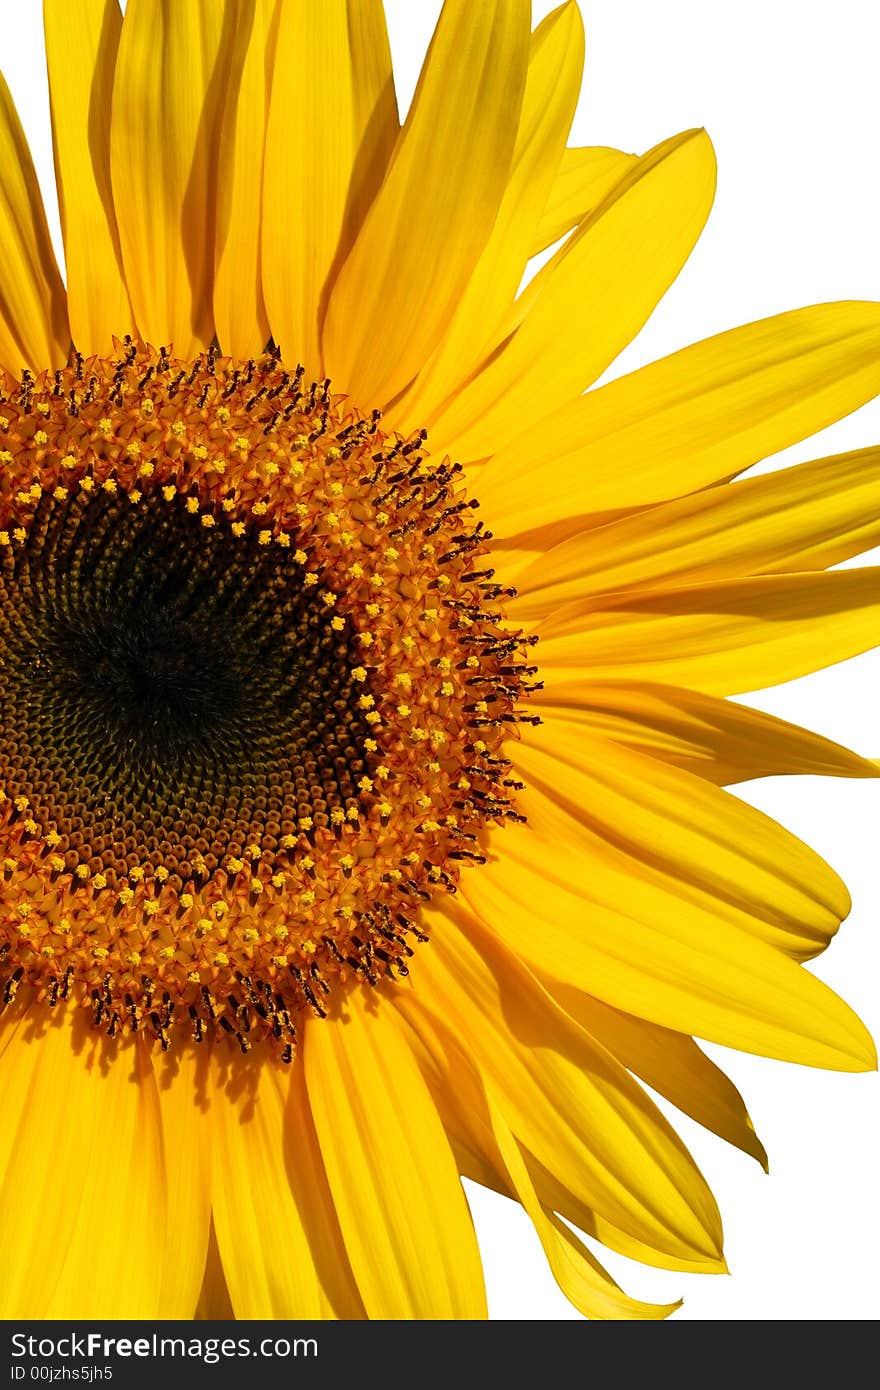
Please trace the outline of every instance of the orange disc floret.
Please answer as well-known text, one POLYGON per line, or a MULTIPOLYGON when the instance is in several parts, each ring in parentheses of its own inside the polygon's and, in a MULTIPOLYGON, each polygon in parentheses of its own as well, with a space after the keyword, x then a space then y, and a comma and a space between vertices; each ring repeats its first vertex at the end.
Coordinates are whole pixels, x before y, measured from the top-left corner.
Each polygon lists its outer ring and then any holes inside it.
POLYGON ((77 359, 65 371, 0 381, 0 989, 7 1001, 21 984, 52 1005, 73 998, 87 1003, 99 1028, 151 1030, 165 1047, 182 1026, 199 1039, 222 1027, 244 1048, 266 1036, 289 1058, 301 1010, 319 1013, 333 983, 406 972, 421 903, 455 887, 462 863, 479 861, 483 827, 516 816, 503 740, 523 716, 516 706, 529 685, 523 638, 503 625, 504 590, 482 563, 489 538, 463 489, 459 465, 429 459, 423 433, 391 438, 322 383, 308 384, 272 355, 242 365, 209 352, 189 364, 127 341, 114 359, 77 359))

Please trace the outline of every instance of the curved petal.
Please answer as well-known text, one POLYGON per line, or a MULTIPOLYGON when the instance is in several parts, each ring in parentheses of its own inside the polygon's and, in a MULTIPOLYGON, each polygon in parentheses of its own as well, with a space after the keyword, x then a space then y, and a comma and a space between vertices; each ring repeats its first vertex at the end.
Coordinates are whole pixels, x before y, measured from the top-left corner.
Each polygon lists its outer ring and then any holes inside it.
POLYGON ((815 574, 775 575, 722 581, 718 583, 607 596, 601 606, 569 604, 542 624, 541 669, 548 689, 574 678, 599 681, 626 679, 688 686, 711 694, 726 695, 769 687, 831 665, 876 646, 880 612, 880 566, 815 574))
POLYGON ((521 432, 523 414, 535 421, 551 415, 590 385, 639 331, 689 256, 707 218, 715 188, 715 161, 711 144, 704 131, 687 131, 644 155, 531 282, 513 308, 507 341, 437 417, 427 419, 433 452, 449 452, 461 459, 480 459, 497 453, 521 432))
MULTIPOLYGON (((154 1319, 164 1316, 161 1280, 156 1279, 150 1253, 166 1236, 168 1216, 167 1179, 149 1054, 141 1041, 116 1044, 92 1032, 88 1014, 68 1006, 49 1016, 33 1010, 13 1035, 0 1060, 4 1115, 0 1136, 0 1194, 4 1215, 0 1228, 0 1258, 4 1272, 0 1293, 0 1310, 6 1319, 154 1319)), ((177 1316, 190 1317, 194 1302, 175 1311, 177 1316)))
POLYGON ((646 587, 722 580, 745 574, 823 569, 866 551, 880 542, 880 449, 872 448, 826 458, 672 501, 574 537, 550 549, 517 577, 518 594, 508 608, 515 622, 533 621, 565 605, 598 594, 646 587))
MULTIPOLYGON (((424 1008, 415 1007, 405 1011, 416 1053, 454 1153, 461 1174, 501 1194, 517 1200, 488 1121, 485 1105, 484 1080, 456 1036, 424 1008)), ((540 1203, 617 1252, 652 1266, 690 1273, 726 1273, 726 1262, 716 1253, 708 1254, 685 1248, 675 1256, 668 1248, 661 1250, 640 1241, 602 1217, 528 1151, 521 1149, 530 1179, 540 1203)), ((440 917, 473 924, 473 915, 457 909, 450 911, 441 908, 440 917)))
POLYGON ((554 684, 552 691, 536 692, 530 699, 535 710, 555 722, 564 720, 589 736, 608 739, 692 773, 720 786, 767 776, 801 774, 873 778, 879 774, 873 762, 824 737, 760 711, 698 692, 677 687, 623 682, 554 684))
POLYGON ((320 331, 331 272, 347 252, 383 178, 399 130, 390 53, 381 0, 324 0, 319 4, 281 5, 266 141, 262 241, 263 286, 272 334, 289 364, 301 362, 315 380, 323 375, 320 331))
POLYGON ((111 178, 126 282, 139 333, 152 346, 172 345, 176 355, 186 359, 208 346, 214 334, 212 301, 218 146, 236 19, 235 6, 212 4, 157 4, 150 0, 128 0, 120 38, 113 91, 110 139, 111 178))
POLYGON ((0 365, 16 377, 24 367, 36 372, 65 363, 70 344, 65 291, 57 266, 30 152, 5 80, 0 76, 0 262, 3 276, 0 282, 0 365))
POLYGON ((237 22, 229 60, 234 74, 228 85, 220 139, 213 296, 213 315, 221 352, 243 360, 262 352, 270 336, 261 278, 261 235, 263 220, 264 148, 275 44, 277 0, 241 0, 237 7, 237 22))
POLYGON ((558 170, 554 177, 543 212, 533 235, 529 255, 536 255, 551 245, 574 227, 589 213, 595 209, 622 178, 637 162, 638 156, 607 147, 576 147, 564 149, 558 170))
MULTIPOLYGON (((460 892, 473 911, 545 980, 572 986, 626 1012, 672 1029, 746 1051, 830 1069, 857 1071, 874 1067, 877 1057, 869 1035, 853 1011, 816 978, 761 939, 694 905, 676 912, 670 895, 656 893, 648 879, 621 869, 612 904, 599 900, 587 875, 574 875, 571 844, 530 828, 506 833, 504 852, 464 878, 460 892)), ((606 864, 605 884, 614 889, 606 864)))
POLYGON ((439 340, 492 230, 508 175, 524 85, 529 43, 529 6, 526 0, 446 0, 412 103, 385 178, 332 290, 323 335, 326 369, 338 387, 354 394, 364 407, 381 406, 411 381, 439 340))
POLYGON ((880 304, 843 302, 795 310, 711 337, 581 396, 549 418, 520 427, 480 476, 480 499, 509 533, 526 532, 571 514, 635 508, 689 493, 730 477, 849 413, 880 391, 880 304), (552 468, 553 487, 535 484, 552 468))
POLYGON ((768 1165, 766 1152, 755 1131, 740 1093, 726 1075, 709 1059, 692 1038, 621 1012, 582 992, 561 984, 551 985, 551 993, 570 1016, 595 1037, 632 1072, 653 1089, 703 1126, 754 1158, 767 1170, 768 1165))
POLYGON ((385 999, 370 1000, 354 990, 345 997, 346 1016, 331 1018, 307 1029, 304 1044, 306 1083, 324 1162, 349 1256, 367 1313, 371 1318, 438 1319, 486 1317, 482 1272, 471 1219, 447 1139, 407 1041, 385 999))
MULTIPOLYGON (((687 772, 600 739, 588 737, 574 724, 553 720, 522 741, 511 754, 515 768, 529 784, 516 803, 540 836, 555 836, 582 863, 591 896, 613 905, 623 875, 642 880, 668 893, 667 912, 686 915, 692 905, 718 918, 717 931, 726 921, 801 960, 823 951, 852 906, 844 883, 814 851, 760 811, 687 772)), ((629 903, 636 904, 640 885, 634 881, 629 903)))
POLYGON ((515 296, 527 262, 532 231, 560 157, 576 106, 583 69, 583 26, 577 6, 569 0, 541 23, 533 34, 520 119, 510 173, 491 234, 436 349, 411 388, 385 415, 387 425, 399 422, 402 432, 421 426, 430 413, 466 377, 492 339, 493 332, 515 296))
POLYGON ((359 1305, 336 1227, 308 1113, 301 1101, 301 1081, 296 1092, 274 1058, 241 1057, 215 1048, 211 1111, 215 1160, 213 1167, 213 1209, 218 1248, 236 1318, 326 1318, 359 1316, 359 1305), (296 1131, 299 1120, 302 1127, 289 1142, 290 1126, 296 1131))
POLYGON ((451 1038, 463 1057, 448 1079, 453 1088, 467 1058, 497 1095, 507 1123, 525 1149, 555 1172, 559 1181, 604 1218, 672 1257, 720 1258, 720 1220, 711 1194, 683 1144, 650 1100, 614 1058, 558 1008, 533 975, 492 935, 454 909, 429 914, 433 940, 420 961, 414 990, 398 989, 395 1004, 417 1032, 424 1026, 424 1015, 451 1038))
POLYGON ((488 1088, 488 1105, 491 1125, 500 1156, 517 1197, 536 1229, 555 1278, 576 1309, 594 1320, 657 1320, 669 1316, 680 1304, 656 1305, 640 1302, 627 1296, 573 1232, 551 1211, 542 1206, 535 1191, 522 1151, 507 1124, 498 1101, 488 1088))
POLYGON ((125 287, 110 177, 110 113, 114 71, 122 23, 118 0, 99 0, 95 3, 72 3, 68 0, 43 0, 45 43, 50 93, 56 178, 65 251, 70 328, 76 348, 85 355, 111 353, 114 336, 120 339, 133 329, 133 319, 125 287))

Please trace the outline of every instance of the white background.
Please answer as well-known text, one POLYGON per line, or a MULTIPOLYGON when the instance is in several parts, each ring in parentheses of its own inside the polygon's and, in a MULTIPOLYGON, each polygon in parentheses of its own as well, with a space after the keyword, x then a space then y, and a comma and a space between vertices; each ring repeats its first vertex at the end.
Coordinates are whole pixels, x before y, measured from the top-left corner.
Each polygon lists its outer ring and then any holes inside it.
MULTIPOLYGON (((718 193, 709 226, 687 266, 636 343, 614 365, 612 376, 727 327, 798 305, 847 297, 880 299, 880 128, 876 72, 880 41, 880 6, 864 0, 676 0, 584 0, 588 59, 582 100, 570 143, 608 144, 639 153, 675 131, 705 124, 720 159, 718 193)), ((679 1320, 872 1320, 880 1314, 876 1251, 880 1242, 880 1084, 877 1077, 823 1073, 710 1049, 744 1092, 772 1162, 770 1176, 683 1117, 672 1115, 715 1189, 724 1215, 731 1277, 684 1276, 643 1269, 611 1255, 607 1262, 628 1291, 647 1299, 686 1298, 679 1320)), ((742 794, 808 840, 840 871, 852 890, 855 911, 816 970, 880 1032, 880 783, 792 778, 751 785, 742 794)), ((503 1319, 577 1318, 546 1270, 540 1247, 520 1209, 500 1197, 470 1189, 483 1251, 492 1317, 503 1319)), ((753 699, 762 708, 804 723, 869 754, 880 754, 880 657, 872 654, 753 699)), ((2 65, 32 144, 53 227, 57 229, 38 0, 0 0, 2 65)), ((439 6, 434 0, 389 0, 387 5, 402 104, 408 103, 439 6)), ((880 405, 876 403, 771 461, 771 467, 880 442, 880 405)), ((553 7, 537 0, 535 21, 553 7)))

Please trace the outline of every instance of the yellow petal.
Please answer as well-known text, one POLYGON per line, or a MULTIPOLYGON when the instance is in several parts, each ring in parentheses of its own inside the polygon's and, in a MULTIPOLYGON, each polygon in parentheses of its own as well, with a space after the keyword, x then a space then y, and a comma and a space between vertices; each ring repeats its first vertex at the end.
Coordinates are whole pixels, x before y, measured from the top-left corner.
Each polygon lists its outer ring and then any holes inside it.
POLYGON ((118 0, 90 0, 86 3, 63 0, 44 0, 45 44, 51 103, 55 167, 65 252, 70 329, 76 348, 85 355, 111 353, 114 336, 121 338, 133 329, 133 319, 125 287, 110 177, 110 115, 113 77, 122 22, 118 0))
POLYGON ((0 76, 0 268, 0 365, 17 377, 25 366, 34 372, 63 364, 68 354, 70 340, 64 287, 57 267, 30 152, 5 80, 0 76))
MULTIPOLYGON (((643 881, 668 896, 665 911, 685 916, 695 907, 710 921, 715 914, 720 931, 725 921, 796 957, 807 958, 823 951, 852 906, 844 883, 813 850, 761 812, 692 774, 601 739, 585 737, 581 726, 555 718, 526 737, 511 754, 515 766, 529 784, 516 803, 535 832, 568 847, 574 861, 583 861, 588 895, 613 906, 629 875, 633 878, 627 908, 634 912, 643 881)), ((665 906, 661 895, 654 900, 660 912, 665 906)))
MULTIPOLYGON (((505 835, 504 853, 467 876, 460 890, 466 902, 494 932, 544 979, 578 988, 621 1010, 672 1029, 746 1051, 830 1069, 858 1071, 875 1066, 876 1055, 869 1035, 852 1010, 820 981, 768 944, 693 905, 675 912, 669 895, 656 896, 646 877, 620 872, 614 905, 599 900, 589 878, 590 861, 579 864, 570 846, 526 827, 505 835)), ((603 887, 613 884, 606 867, 603 887)))
POLYGON ((824 427, 870 399, 880 388, 880 305, 845 301, 801 309, 740 327, 697 343, 576 399, 551 417, 520 428, 480 477, 480 500, 509 534, 530 530, 568 514, 633 508, 692 492, 738 473, 760 460, 824 427))
MULTIPOLYGON (((412 1007, 408 1020, 415 1048, 462 1175, 504 1195, 516 1198, 485 1113, 484 1083, 454 1037, 447 1031, 443 1034, 425 1009, 412 1007)), ((615 1251, 654 1266, 691 1273, 726 1273, 726 1263, 715 1253, 706 1255, 687 1248, 677 1255, 641 1242, 600 1216, 527 1151, 522 1150, 530 1180, 541 1203, 615 1251)))
POLYGON ((208 346, 214 334, 212 295, 218 142, 230 62, 229 47, 235 36, 235 7, 216 4, 157 4, 152 0, 128 0, 122 28, 113 89, 110 143, 112 185, 126 282, 139 333, 151 345, 172 344, 176 355, 187 358, 208 346))
POLYGON ((257 0, 236 6, 236 35, 231 45, 230 60, 235 74, 228 84, 220 140, 213 297, 213 312, 219 346, 224 353, 243 360, 261 353, 270 337, 261 279, 261 240, 263 196, 263 156, 276 31, 276 0, 257 0))
POLYGON ((386 415, 386 422, 406 432, 421 425, 432 407, 436 407, 468 374, 490 342, 499 321, 516 295, 527 261, 534 224, 543 205, 573 117, 580 88, 583 64, 583 26, 578 8, 571 0, 548 15, 532 36, 527 77, 510 174, 491 235, 433 355, 410 390, 386 415))
POLYGON ((433 939, 420 962, 414 990, 399 989, 395 1003, 418 1032, 423 1014, 455 1039, 462 1055, 448 1082, 457 1087, 459 1074, 470 1062, 498 1094, 504 1116, 520 1143, 540 1162, 551 1168, 562 1184, 602 1216, 657 1249, 675 1256, 719 1258, 720 1223, 712 1196, 683 1144, 649 1099, 615 1059, 559 1009, 531 973, 473 919, 454 912, 432 914, 433 939))
POLYGON ((701 1257, 693 1251, 689 1256, 674 1256, 645 1244, 593 1212, 565 1189, 548 1169, 530 1159, 529 1164, 530 1175, 541 1201, 548 1209, 556 1212, 581 1230, 617 1253, 651 1266, 688 1273, 715 1274, 728 1273, 728 1268, 724 1257, 719 1255, 701 1257))
POLYGON ((603 607, 572 604, 542 623, 541 668, 547 687, 577 679, 646 681, 688 686, 722 696, 768 687, 831 665, 876 646, 880 613, 880 568, 865 568, 814 574, 776 575, 611 596, 602 600, 603 607))
POLYGON ((386 999, 373 1001, 352 990, 345 999, 345 1017, 327 1019, 307 1029, 304 1045, 307 1088, 326 1170, 351 1263, 369 1317, 387 1319, 450 1319, 486 1317, 485 1298, 479 1255, 471 1221, 452 1154, 435 1109, 403 1031, 386 999))
MULTIPOLYGON (((154 1319, 167 1315, 149 1254, 167 1231, 167 1183, 149 1054, 140 1041, 115 1044, 91 1031, 88 1013, 69 1007, 48 1016, 33 1011, 14 1033, 0 1060, 4 1116, 0 1132, 0 1198, 4 1213, 0 1228, 0 1311, 6 1319, 154 1319)), ((190 1318, 194 1304, 174 1310, 177 1317, 190 1318)))
POLYGON ((577 147, 564 150, 560 165, 554 177, 543 212, 532 238, 529 255, 537 254, 560 238, 597 207, 626 173, 637 163, 637 156, 606 147, 577 147))
POLYGON ((670 584, 694 583, 769 572, 824 569, 880 543, 880 450, 872 448, 823 459, 674 500, 571 538, 549 550, 517 577, 518 597, 509 605, 513 621, 526 622, 553 612, 557 608, 599 593, 670 584))
POLYGON ((211 1121, 213 1133, 213 1208, 218 1247, 236 1319, 357 1317, 360 1311, 350 1271, 340 1246, 331 1204, 308 1111, 303 1105, 301 1077, 295 1091, 273 1058, 232 1056, 220 1048, 215 1050, 211 1121))
POLYGON ((263 286, 272 334, 289 363, 303 362, 311 378, 324 375, 319 336, 331 271, 344 257, 384 175, 399 128, 390 54, 381 0, 324 0, 320 3, 281 5, 266 142, 263 231, 263 286))
POLYGON ((533 280, 514 307, 511 336, 437 417, 427 419, 433 451, 475 460, 495 454, 521 433, 523 416, 534 420, 550 416, 593 382, 636 335, 687 259, 707 218, 715 187, 715 161, 710 141, 704 131, 689 131, 668 141, 639 160, 533 280))
POLYGON ((492 229, 507 179, 519 117, 529 45, 529 6, 526 0, 446 0, 407 119, 395 148, 387 174, 332 291, 323 336, 326 369, 338 389, 353 392, 363 406, 381 406, 410 382, 436 345, 470 277, 492 229))
POLYGON ((681 1303, 663 1306, 640 1302, 627 1296, 573 1232, 552 1212, 542 1206, 535 1192, 522 1151, 506 1123, 500 1105, 489 1087, 488 1100, 492 1127, 498 1148, 517 1198, 535 1226, 554 1276, 565 1294, 578 1310, 594 1320, 657 1320, 669 1316, 681 1303))
POLYGON ((788 773, 872 778, 878 771, 871 761, 834 742, 775 716, 695 691, 668 686, 619 682, 554 684, 552 690, 532 696, 535 711, 550 719, 562 719, 581 728, 586 734, 606 738, 679 767, 719 785, 788 773))
POLYGON ((706 1055, 691 1038, 621 1012, 588 995, 562 984, 552 986, 552 993, 566 1011, 638 1077, 696 1121, 755 1159, 767 1170, 767 1155, 755 1131, 740 1093, 729 1079, 706 1055))
POLYGON ((205 1058, 190 1044, 179 1043, 169 1056, 154 1056, 153 1083, 156 1092, 155 1123, 160 1130, 167 1188, 168 1220, 164 1241, 157 1241, 153 1274, 161 1277, 161 1317, 174 1318, 193 1315, 202 1289, 211 1228, 210 1137, 201 1084, 204 1078, 205 1058))

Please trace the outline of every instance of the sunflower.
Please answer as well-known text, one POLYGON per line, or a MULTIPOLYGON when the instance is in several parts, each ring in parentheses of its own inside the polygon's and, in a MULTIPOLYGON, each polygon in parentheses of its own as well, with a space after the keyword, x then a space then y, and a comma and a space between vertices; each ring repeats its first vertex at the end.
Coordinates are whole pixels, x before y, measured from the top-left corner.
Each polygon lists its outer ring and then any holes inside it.
POLYGON ((565 3, 531 33, 527 0, 445 1, 406 122, 400 127, 382 5, 375 0, 189 2, 45 0, 46 49, 68 284, 58 273, 28 149, 5 85, 0 90, 0 998, 1 1311, 5 1317, 482 1318, 486 1310, 479 1255, 461 1175, 515 1198, 532 1220, 560 1286, 581 1312, 600 1319, 658 1319, 673 1311, 624 1294, 576 1231, 648 1264, 686 1272, 724 1269, 719 1215, 703 1176, 640 1080, 738 1149, 765 1160, 741 1097, 693 1039, 852 1072, 874 1065, 872 1042, 854 1013, 801 964, 823 951, 849 907, 845 885, 807 846, 722 786, 772 772, 873 776, 875 767, 836 743, 727 700, 847 658, 875 643, 880 579, 873 569, 828 570, 880 539, 880 453, 868 449, 734 482, 752 464, 858 407, 880 389, 880 306, 858 302, 818 305, 734 329, 590 391, 680 271, 710 211, 716 168, 706 133, 688 130, 641 156, 565 145, 580 85, 584 38, 577 6, 565 3), (560 244, 520 294, 526 262, 560 244))

